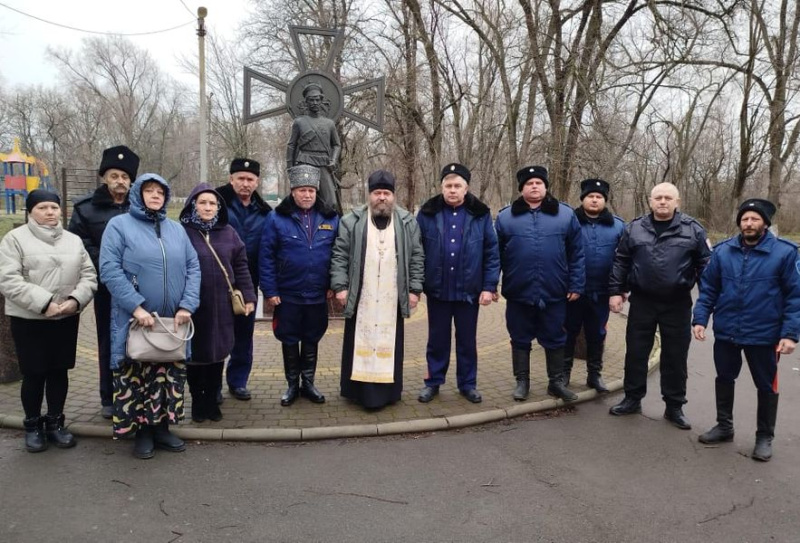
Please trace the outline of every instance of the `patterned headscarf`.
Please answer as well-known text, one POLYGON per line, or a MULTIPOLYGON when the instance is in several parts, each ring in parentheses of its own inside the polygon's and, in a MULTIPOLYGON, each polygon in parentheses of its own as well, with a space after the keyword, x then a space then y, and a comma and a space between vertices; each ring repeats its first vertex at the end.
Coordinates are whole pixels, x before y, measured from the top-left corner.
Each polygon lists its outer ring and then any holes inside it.
POLYGON ((186 224, 199 230, 205 232, 211 231, 217 223, 219 218, 219 213, 220 203, 218 198, 217 203, 217 212, 210 221, 205 221, 200 218, 197 212, 196 206, 196 202, 198 194, 191 202, 191 213, 182 215, 180 219, 182 223, 186 224))

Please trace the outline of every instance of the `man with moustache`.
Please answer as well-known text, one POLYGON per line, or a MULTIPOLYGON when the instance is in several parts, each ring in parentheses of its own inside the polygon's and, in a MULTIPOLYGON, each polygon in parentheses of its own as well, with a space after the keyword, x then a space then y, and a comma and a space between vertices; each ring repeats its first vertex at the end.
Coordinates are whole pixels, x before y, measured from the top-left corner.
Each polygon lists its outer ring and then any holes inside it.
POLYGON ((565 323, 567 338, 565 349, 564 377, 565 385, 569 385, 573 365, 576 339, 582 328, 586 341, 587 387, 594 389, 599 393, 609 392, 601 376, 607 323, 609 318, 609 307, 608 282, 617 244, 622 234, 624 223, 620 218, 612 215, 606 207, 610 187, 609 183, 601 179, 589 179, 581 181, 581 205, 574 210, 581 228, 585 258, 586 278, 585 292, 580 298, 567 304, 567 315, 565 323))
POLYGON ((273 331, 277 339, 281 342, 285 375, 289 387, 280 400, 282 406, 290 406, 300 395, 315 403, 324 403, 325 397, 314 385, 318 356, 318 344, 328 327, 327 298, 333 295, 329 289, 331 252, 338 228, 338 214, 316 197, 321 177, 319 168, 307 165, 299 165, 288 169, 291 192, 267 218, 261 242, 260 259, 261 288, 266 302, 273 307, 273 331))
POLYGON ((585 261, 580 226, 573 210, 566 204, 560 202, 548 193, 548 172, 544 166, 528 166, 519 170, 516 175, 520 197, 499 213, 496 222, 502 273, 502 294, 507 300, 506 323, 512 345, 512 367, 517 384, 512 397, 517 401, 527 400, 530 388, 530 360, 532 340, 536 339, 545 351, 548 380, 547 393, 566 402, 577 400, 577 395, 566 387, 564 380, 564 349, 567 337, 564 326, 568 303, 579 299, 585 288, 585 261))
MULTIPOLYGON (((139 156, 124 145, 107 148, 103 151, 98 174, 102 182, 94 192, 80 199, 75 203, 68 230, 81 238, 98 274, 100 247, 103 233, 109 220, 114 217, 127 212, 129 207, 128 193, 131 185, 131 180, 136 178, 139 164, 139 156)), ((93 305, 96 321, 96 329, 98 345, 99 379, 99 388, 101 403, 101 416, 106 419, 111 419, 113 415, 113 402, 112 373, 110 367, 111 348, 110 343, 110 328, 111 294, 105 285, 98 280, 98 286, 93 305)))
POLYGON ((404 320, 416 306, 423 289, 424 271, 424 255, 417 222, 411 213, 395 204, 395 176, 387 171, 378 169, 368 177, 368 203, 344 216, 340 221, 338 234, 333 250, 331 266, 331 286, 339 303, 344 306, 345 326, 341 370, 341 395, 367 409, 379 409, 400 400, 403 386, 404 320))
POLYGON ((611 415, 622 416, 641 412, 641 400, 646 395, 648 362, 658 327, 661 340, 660 371, 662 396, 666 406, 664 418, 678 428, 688 430, 692 427, 681 407, 686 403, 687 358, 691 337, 691 291, 706 265, 711 253, 703 227, 693 218, 679 211, 680 197, 677 187, 670 183, 660 183, 652 189, 650 197, 651 213, 635 219, 625 227, 616 252, 609 285, 609 306, 611 311, 620 313, 626 294, 630 291, 630 305, 627 324, 624 384, 625 398, 609 410, 611 415))
POLYGON ((427 299, 428 339, 426 355, 428 371, 424 386, 417 399, 423 403, 429 402, 439 393, 439 387, 444 384, 450 360, 452 326, 455 324, 457 389, 471 403, 480 403, 482 398, 477 388, 477 327, 479 306, 491 304, 496 295, 500 266, 497 240, 489 207, 468 191, 471 173, 466 166, 453 162, 443 167, 440 177, 442 193, 424 203, 417 217, 425 255, 425 274, 424 291, 427 299))
MULTIPOLYGON (((260 164, 251 158, 236 158, 231 162, 229 183, 217 189, 227 206, 230 224, 245 244, 250 272, 254 287, 259 288, 259 251, 264 224, 271 208, 262 198, 258 191, 260 183, 260 164)), ((247 387, 253 360, 253 339, 256 311, 246 315, 235 315, 234 320, 234 345, 226 369, 226 380, 230 394, 238 400, 246 401, 251 399, 251 393, 247 387)), ((222 402, 221 390, 217 398, 218 403, 222 402)))
POLYGON ((740 205, 736 219, 740 234, 716 245, 701 279, 700 294, 694 309, 693 332, 696 339, 703 341, 710 316, 714 315, 714 362, 717 374, 715 382, 717 425, 698 437, 701 443, 712 444, 732 441, 734 437, 733 416, 735 381, 741 369, 743 351, 758 392, 756 441, 751 457, 759 461, 769 461, 772 456, 772 446, 779 397, 777 371, 780 356, 794 353, 800 333, 800 269, 797 244, 774 236, 768 229, 777 208, 769 200, 748 199, 740 205))

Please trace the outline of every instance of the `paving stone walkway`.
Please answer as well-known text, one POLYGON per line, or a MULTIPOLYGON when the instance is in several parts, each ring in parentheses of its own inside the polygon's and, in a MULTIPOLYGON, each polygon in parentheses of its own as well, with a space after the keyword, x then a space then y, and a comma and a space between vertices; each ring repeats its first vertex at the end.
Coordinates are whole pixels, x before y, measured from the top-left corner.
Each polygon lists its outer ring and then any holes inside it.
MULTIPOLYGON (((484 398, 481 404, 472 404, 459 394, 455 384, 455 360, 453 356, 447 382, 433 402, 424 405, 416 400, 426 372, 425 353, 427 338, 426 306, 423 300, 406 324, 405 337, 404 390, 401 401, 376 412, 369 412, 339 396, 340 361, 344 322, 333 319, 321 343, 316 385, 326 396, 326 403, 317 405, 301 398, 288 408, 280 406, 279 399, 285 388, 280 345, 273 335, 270 321, 256 322, 254 365, 249 385, 253 395, 250 401, 238 401, 227 394, 222 409, 224 417, 220 422, 193 423, 189 417, 190 398, 187 393, 186 420, 180 424, 177 433, 185 438, 245 440, 297 440, 376 435, 439 430, 483 423, 556 407, 563 403, 547 397, 544 351, 534 342, 531 365, 532 391, 527 402, 515 402, 511 396, 515 383, 512 372, 509 340, 505 324, 505 304, 503 300, 481 309, 478 327, 478 388, 484 398)), ((111 423, 100 416, 94 313, 89 307, 82 315, 76 368, 70 372, 70 389, 64 413, 71 430, 79 435, 111 436, 111 423)), ((613 391, 622 387, 625 316, 612 314, 609 324, 603 378, 613 391)), ((0 426, 21 428, 22 412, 19 396, 19 386, 19 382, 0 385, 0 426)), ((576 359, 571 388, 579 394, 579 402, 594 399, 597 393, 585 387, 585 363, 576 359)))

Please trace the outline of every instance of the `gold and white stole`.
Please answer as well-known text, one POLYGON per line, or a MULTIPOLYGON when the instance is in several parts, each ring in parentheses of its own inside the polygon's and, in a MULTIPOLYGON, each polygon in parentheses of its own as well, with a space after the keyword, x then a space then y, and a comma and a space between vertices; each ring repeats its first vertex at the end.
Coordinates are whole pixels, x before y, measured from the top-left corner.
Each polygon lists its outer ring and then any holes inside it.
POLYGON ((371 210, 367 218, 368 227, 365 248, 363 277, 356 317, 354 352, 351 380, 360 382, 383 383, 394 383, 394 372, 395 344, 398 304, 397 275, 397 264, 393 215, 385 229, 379 230, 373 223, 371 210))

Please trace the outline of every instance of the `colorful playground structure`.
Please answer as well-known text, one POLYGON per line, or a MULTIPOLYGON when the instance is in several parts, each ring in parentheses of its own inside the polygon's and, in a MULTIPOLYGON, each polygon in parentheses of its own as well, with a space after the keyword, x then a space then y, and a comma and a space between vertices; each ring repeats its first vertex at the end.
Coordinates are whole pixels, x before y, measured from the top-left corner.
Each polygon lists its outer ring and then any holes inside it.
POLYGON ((54 190, 47 167, 41 159, 21 153, 19 139, 15 138, 12 151, 7 154, 0 152, 0 160, 2 164, 2 171, 0 171, 0 189, 4 194, 6 214, 15 214, 18 206, 24 210, 24 203, 29 191, 39 188, 54 190))

